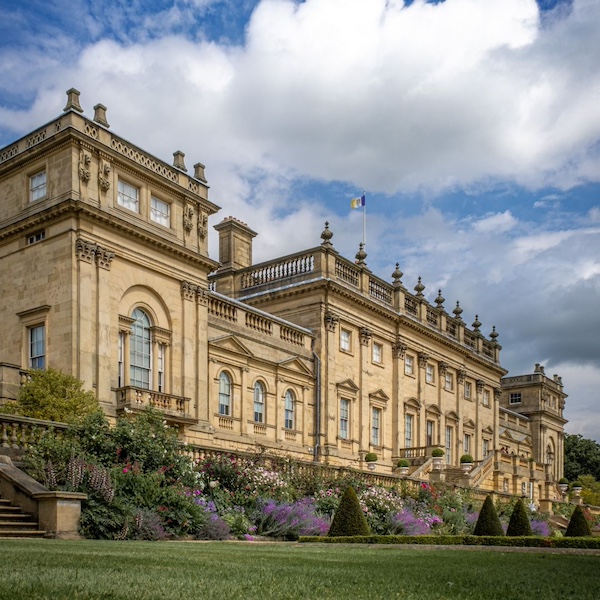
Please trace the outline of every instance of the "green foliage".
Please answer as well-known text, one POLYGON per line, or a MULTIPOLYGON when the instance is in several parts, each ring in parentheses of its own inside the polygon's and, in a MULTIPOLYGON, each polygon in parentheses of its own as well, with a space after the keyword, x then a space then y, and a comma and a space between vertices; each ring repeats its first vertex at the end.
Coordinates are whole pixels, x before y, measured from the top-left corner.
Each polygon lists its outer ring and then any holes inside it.
POLYGON ((592 535, 589 523, 580 505, 577 505, 574 510, 565 533, 565 537, 584 537, 592 535))
POLYGON ((597 481, 600 480, 600 444, 593 440, 583 438, 581 435, 575 435, 565 434, 564 446, 565 450, 565 477, 571 480, 576 480, 582 475, 592 475, 597 481))
POLYGON ((367 462, 376 462, 378 459, 378 457, 376 453, 370 452, 365 455, 364 460, 367 462))
POLYGON ((460 457, 460 463, 473 463, 473 459, 472 455, 468 454, 465 454, 460 457))
POLYGON ((595 506, 600 506, 600 482, 596 481, 592 475, 583 475, 579 478, 583 488, 582 491, 581 496, 584 503, 595 506))
POLYGON ((83 390, 83 382, 70 375, 54 369, 50 368, 44 370, 31 370, 28 379, 20 388, 18 401, 3 406, 2 411, 38 419, 67 423, 72 423, 80 421, 89 415, 100 411, 97 399, 92 391, 83 390))
POLYGON ((328 533, 329 536, 343 536, 366 535, 370 533, 364 514, 355 491, 353 487, 348 486, 341 498, 340 503, 336 511, 328 533))
POLYGON ((399 459, 397 462, 397 467, 400 468, 405 468, 410 466, 410 464, 408 460, 406 459, 399 459))
POLYGON ((443 457, 444 455, 444 450, 441 448, 434 448, 431 453, 432 457, 443 457))
POLYGON ((529 536, 533 535, 530 523, 525 506, 521 498, 519 498, 515 504, 509 522, 506 535, 511 537, 520 536, 529 536))
POLYGON ((501 524, 492 499, 491 495, 488 495, 485 500, 482 507, 475 527, 474 534, 476 536, 503 536, 504 534, 501 524))

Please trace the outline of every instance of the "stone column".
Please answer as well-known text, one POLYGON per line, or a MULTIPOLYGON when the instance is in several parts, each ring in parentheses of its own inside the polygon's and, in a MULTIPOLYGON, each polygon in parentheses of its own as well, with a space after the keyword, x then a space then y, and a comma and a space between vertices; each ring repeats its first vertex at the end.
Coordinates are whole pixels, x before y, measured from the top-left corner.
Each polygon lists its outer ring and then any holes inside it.
POLYGON ((110 273, 111 265, 115 255, 106 249, 98 247, 96 253, 97 275, 96 298, 96 306, 97 310, 96 325, 97 329, 96 334, 96 378, 97 396, 108 414, 116 414, 116 403, 112 396, 112 374, 116 366, 115 359, 114 345, 111 341, 111 308, 110 285, 110 273))

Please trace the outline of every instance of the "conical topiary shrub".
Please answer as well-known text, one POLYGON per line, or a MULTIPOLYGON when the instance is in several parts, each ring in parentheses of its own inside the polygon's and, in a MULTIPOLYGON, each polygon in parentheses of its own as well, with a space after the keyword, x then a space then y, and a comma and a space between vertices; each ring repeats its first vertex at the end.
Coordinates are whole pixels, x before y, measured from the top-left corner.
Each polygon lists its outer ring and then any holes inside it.
POLYGON ((504 532, 494 505, 491 495, 488 495, 485 500, 479 515, 474 531, 474 535, 479 536, 503 536, 504 532))
POLYGON ((354 489, 349 486, 345 491, 341 499, 339 506, 335 512, 333 520, 327 536, 346 536, 369 535, 370 531, 363 512, 354 489))
POLYGON ((592 535, 589 523, 585 516, 583 511, 579 505, 577 505, 572 515, 565 533, 565 536, 572 537, 583 537, 592 535))
POLYGON ((515 504, 510 518, 506 534, 508 536, 529 536, 533 535, 529 520, 523 501, 519 498, 515 504))

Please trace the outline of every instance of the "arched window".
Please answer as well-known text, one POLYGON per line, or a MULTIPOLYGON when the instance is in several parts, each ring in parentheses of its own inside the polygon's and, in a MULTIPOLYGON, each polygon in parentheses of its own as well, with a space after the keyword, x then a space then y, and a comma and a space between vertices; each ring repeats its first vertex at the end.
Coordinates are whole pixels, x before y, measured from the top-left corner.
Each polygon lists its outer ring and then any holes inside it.
POLYGON ((265 393, 265 389, 264 385, 260 382, 256 382, 254 389, 254 421, 257 423, 264 423, 264 411, 265 393))
POLYGON ((131 326, 130 353, 130 383, 132 386, 144 389, 150 389, 151 379, 151 335, 150 328, 151 324, 148 315, 141 308, 136 308, 131 315, 134 322, 131 326))
POLYGON ((285 421, 284 425, 285 429, 293 430, 295 417, 294 413, 295 409, 295 398, 294 394, 292 390, 287 390, 285 396, 285 421))
POLYGON ((219 415, 230 416, 231 414, 231 377, 225 372, 221 372, 219 379, 219 415))

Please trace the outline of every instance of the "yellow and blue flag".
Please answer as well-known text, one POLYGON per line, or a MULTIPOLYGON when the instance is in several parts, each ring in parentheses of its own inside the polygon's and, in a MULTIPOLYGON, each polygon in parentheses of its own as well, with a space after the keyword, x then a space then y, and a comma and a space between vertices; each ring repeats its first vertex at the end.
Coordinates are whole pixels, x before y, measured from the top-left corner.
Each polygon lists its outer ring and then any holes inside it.
POLYGON ((359 208, 365 206, 366 202, 365 194, 363 194, 363 195, 357 198, 353 198, 351 201, 351 209, 359 208))

